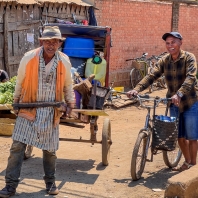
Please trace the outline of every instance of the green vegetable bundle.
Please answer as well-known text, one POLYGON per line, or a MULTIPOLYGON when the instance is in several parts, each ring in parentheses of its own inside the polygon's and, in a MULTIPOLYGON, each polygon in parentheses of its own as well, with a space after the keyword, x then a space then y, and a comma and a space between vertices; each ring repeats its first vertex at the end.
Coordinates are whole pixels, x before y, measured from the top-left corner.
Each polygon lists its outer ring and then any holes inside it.
POLYGON ((15 76, 8 81, 4 83, 0 83, 0 104, 11 104, 13 101, 13 96, 16 83, 16 76, 15 76))

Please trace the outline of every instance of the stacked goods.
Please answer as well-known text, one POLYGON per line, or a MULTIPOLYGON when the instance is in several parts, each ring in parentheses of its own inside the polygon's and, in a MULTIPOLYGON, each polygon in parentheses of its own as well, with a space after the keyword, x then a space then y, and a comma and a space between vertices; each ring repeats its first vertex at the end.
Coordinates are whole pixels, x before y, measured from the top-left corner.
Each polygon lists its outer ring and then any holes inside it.
POLYGON ((13 77, 8 81, 4 83, 0 83, 0 104, 12 104, 13 100, 13 96, 16 83, 16 76, 13 77))

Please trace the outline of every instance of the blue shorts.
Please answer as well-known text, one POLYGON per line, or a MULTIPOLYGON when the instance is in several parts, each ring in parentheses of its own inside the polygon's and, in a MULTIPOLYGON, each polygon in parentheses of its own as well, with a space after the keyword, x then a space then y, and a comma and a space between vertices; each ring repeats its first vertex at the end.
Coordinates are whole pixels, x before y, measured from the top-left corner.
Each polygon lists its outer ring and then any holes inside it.
POLYGON ((198 102, 195 102, 190 108, 182 113, 179 114, 179 108, 172 104, 171 103, 170 110, 170 116, 175 117, 179 117, 179 124, 178 128, 179 128, 178 134, 178 138, 184 138, 188 140, 198 140, 198 102))

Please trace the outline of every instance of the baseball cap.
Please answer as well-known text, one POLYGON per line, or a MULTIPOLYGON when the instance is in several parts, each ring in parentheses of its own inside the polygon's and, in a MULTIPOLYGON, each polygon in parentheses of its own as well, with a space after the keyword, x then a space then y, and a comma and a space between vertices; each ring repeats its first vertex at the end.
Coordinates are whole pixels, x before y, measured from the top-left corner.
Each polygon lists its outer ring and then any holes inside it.
POLYGON ((165 33, 162 37, 163 41, 164 39, 165 41, 168 36, 172 36, 181 40, 182 40, 182 35, 178 32, 168 32, 170 33, 165 33))

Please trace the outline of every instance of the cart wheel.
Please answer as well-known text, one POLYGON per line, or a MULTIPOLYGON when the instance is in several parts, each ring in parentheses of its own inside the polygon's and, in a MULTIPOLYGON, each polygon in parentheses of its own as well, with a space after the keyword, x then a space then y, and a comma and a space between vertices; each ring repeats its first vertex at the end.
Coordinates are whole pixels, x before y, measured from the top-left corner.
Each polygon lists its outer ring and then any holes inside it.
POLYGON ((104 166, 107 166, 109 162, 107 161, 109 161, 110 151, 110 147, 112 143, 111 140, 111 126, 109 118, 106 118, 104 121, 102 132, 102 162, 104 166))
POLYGON ((29 145, 27 145, 26 150, 24 156, 24 160, 28 159, 33 155, 31 155, 33 150, 33 146, 29 145))

